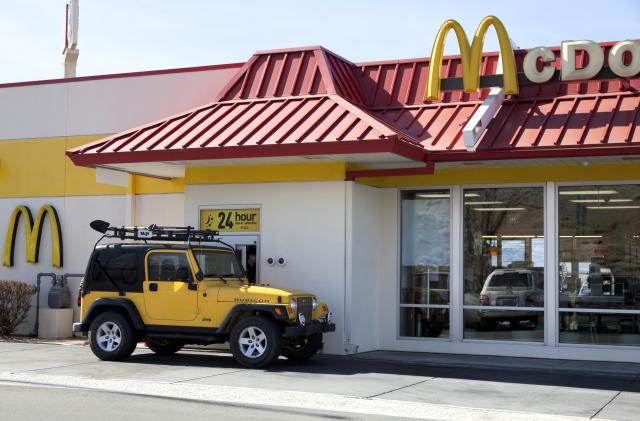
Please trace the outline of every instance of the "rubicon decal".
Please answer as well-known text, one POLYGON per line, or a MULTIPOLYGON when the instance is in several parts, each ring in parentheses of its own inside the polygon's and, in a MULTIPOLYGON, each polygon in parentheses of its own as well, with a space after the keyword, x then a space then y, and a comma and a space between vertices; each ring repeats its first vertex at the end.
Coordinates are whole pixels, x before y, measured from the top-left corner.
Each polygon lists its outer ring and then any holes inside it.
POLYGON ((52 250, 52 255, 51 260, 54 267, 63 267, 63 255, 62 236, 60 223, 58 215, 53 206, 46 205, 41 207, 36 217, 35 223, 28 207, 24 206, 17 206, 11 214, 5 239, 3 259, 3 265, 9 267, 14 266, 14 247, 20 219, 22 217, 25 229, 26 245, 26 261, 32 263, 37 263, 39 258, 40 243, 44 224, 44 219, 48 214, 51 228, 52 250))
POLYGON ((564 82, 597 79, 631 78, 640 73, 640 43, 636 40, 624 40, 617 43, 610 48, 607 59, 608 67, 605 67, 605 53, 600 44, 589 40, 565 41, 561 43, 559 72, 555 65, 557 58, 553 51, 546 47, 536 47, 527 51, 522 66, 522 73, 518 73, 512 43, 502 22, 494 16, 487 16, 478 25, 471 44, 461 25, 456 20, 447 20, 441 27, 436 36, 432 50, 428 73, 428 79, 424 100, 439 100, 441 88, 449 90, 460 89, 470 93, 482 88, 503 85, 504 93, 514 95, 519 94, 519 86, 554 81, 564 82), (502 63, 502 75, 480 75, 484 37, 490 26, 494 28, 498 38, 502 63), (457 38, 460 51, 462 70, 462 81, 458 78, 441 79, 440 74, 446 37, 452 29, 457 38), (585 55, 589 58, 585 62, 583 58, 579 64, 575 57, 585 55))

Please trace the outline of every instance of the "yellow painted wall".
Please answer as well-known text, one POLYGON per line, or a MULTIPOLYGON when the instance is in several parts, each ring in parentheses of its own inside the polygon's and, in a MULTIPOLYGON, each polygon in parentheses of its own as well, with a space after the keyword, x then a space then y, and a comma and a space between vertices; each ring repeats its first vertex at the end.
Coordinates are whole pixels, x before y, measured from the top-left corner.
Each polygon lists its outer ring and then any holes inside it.
POLYGON ((586 166, 577 164, 565 164, 534 166, 494 167, 439 168, 436 164, 434 175, 405 176, 370 178, 357 179, 359 183, 380 187, 427 186, 457 184, 491 184, 514 183, 534 183, 551 181, 560 182, 635 180, 640 180, 640 163, 604 163, 602 164, 591 164, 586 166))
POLYGON ((188 167, 185 174, 186 184, 240 183, 255 182, 271 182, 337 180, 345 180, 346 166, 344 162, 324 162, 322 163, 299 163, 271 164, 236 166, 210 167, 188 167))
MULTIPOLYGON (((33 197, 99 195, 142 194, 183 193, 185 184, 197 184, 344 180, 346 171, 353 168, 343 162, 315 162, 213 167, 188 167, 184 179, 166 180, 137 176, 132 177, 133 185, 127 188, 96 183, 94 169, 75 166, 65 155, 65 150, 100 139, 106 135, 11 140, 0 141, 0 197, 33 197)), ((640 162, 628 163, 610 163, 583 165, 575 164, 507 167, 489 167, 479 166, 459 168, 444 168, 437 166, 433 175, 368 178, 358 179, 357 182, 378 187, 421 186, 459 184, 492 184, 577 181, 640 180, 640 162)))
MULTIPOLYGON (((105 135, 83 136, 9 140, 0 141, 0 197, 40 197, 96 195, 119 195, 127 193, 127 188, 96 183, 95 169, 76 166, 65 155, 66 150, 103 138, 105 135)), ((136 194, 165 193, 178 193, 184 191, 184 180, 163 180, 136 176, 134 180, 136 194)))

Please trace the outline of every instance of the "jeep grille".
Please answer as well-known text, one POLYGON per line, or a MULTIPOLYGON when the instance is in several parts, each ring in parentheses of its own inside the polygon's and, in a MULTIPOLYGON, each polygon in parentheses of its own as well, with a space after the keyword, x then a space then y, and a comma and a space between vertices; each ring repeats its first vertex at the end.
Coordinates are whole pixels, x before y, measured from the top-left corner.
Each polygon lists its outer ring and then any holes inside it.
POLYGON ((298 308, 298 313, 302 313, 304 316, 307 322, 311 321, 312 319, 312 297, 299 297, 297 298, 298 308))

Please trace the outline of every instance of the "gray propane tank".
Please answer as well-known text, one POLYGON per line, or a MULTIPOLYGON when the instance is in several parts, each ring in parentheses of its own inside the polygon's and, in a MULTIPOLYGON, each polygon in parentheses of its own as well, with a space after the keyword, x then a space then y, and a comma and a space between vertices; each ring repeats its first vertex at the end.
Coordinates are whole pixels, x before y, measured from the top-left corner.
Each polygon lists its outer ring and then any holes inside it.
POLYGON ((61 275, 56 275, 53 281, 52 286, 49 291, 48 296, 48 305, 50 309, 70 308, 70 291, 65 278, 61 275))

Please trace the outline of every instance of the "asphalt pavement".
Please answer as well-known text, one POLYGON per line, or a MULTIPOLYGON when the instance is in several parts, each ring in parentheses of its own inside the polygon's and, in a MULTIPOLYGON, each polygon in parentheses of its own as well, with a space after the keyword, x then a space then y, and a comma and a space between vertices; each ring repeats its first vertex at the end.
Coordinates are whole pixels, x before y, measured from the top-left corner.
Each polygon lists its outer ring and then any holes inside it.
POLYGON ((293 362, 282 359, 269 369, 249 370, 238 366, 228 353, 191 350, 168 357, 160 357, 140 346, 126 362, 104 362, 96 359, 87 346, 0 342, 0 394, 4 403, 0 419, 53 419, 64 416, 70 419, 85 419, 89 410, 93 419, 130 419, 130 411, 135 411, 135 419, 176 419, 178 415, 197 420, 224 411, 224 419, 382 419, 388 418, 525 420, 594 419, 636 420, 640 403, 640 379, 632 365, 627 372, 616 371, 595 373, 575 368, 564 370, 544 370, 544 360, 538 365, 495 365, 428 363, 401 353, 352 356, 318 356, 307 362, 293 362))

